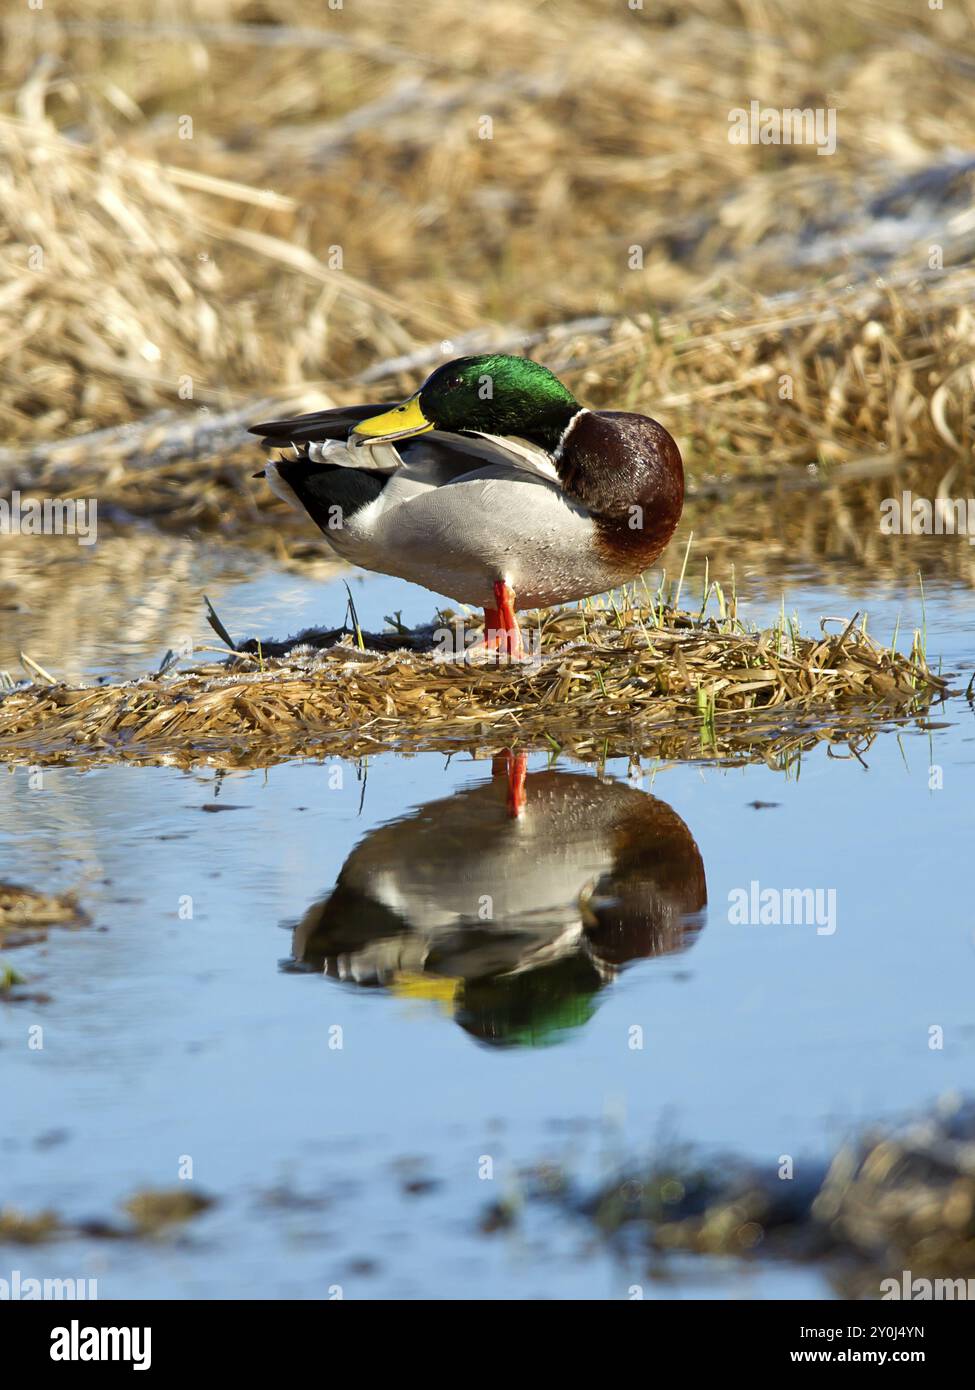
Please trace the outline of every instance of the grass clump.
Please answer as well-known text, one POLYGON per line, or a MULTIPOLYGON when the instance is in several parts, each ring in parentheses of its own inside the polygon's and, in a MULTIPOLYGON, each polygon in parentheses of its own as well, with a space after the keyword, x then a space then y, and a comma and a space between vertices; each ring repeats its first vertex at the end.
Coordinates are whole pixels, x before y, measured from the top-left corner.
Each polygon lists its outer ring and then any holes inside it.
POLYGON ((407 640, 400 635, 362 636, 363 651, 351 634, 304 634, 294 645, 265 641, 222 661, 97 687, 35 684, 9 691, 0 702, 0 756, 82 762, 122 759, 228 766, 260 765, 290 756, 481 745, 555 748, 589 759, 610 752, 693 757, 765 756, 794 742, 829 737, 845 743, 871 737, 879 718, 917 717, 948 692, 948 680, 929 669, 917 644, 909 656, 881 646, 853 619, 838 631, 802 638, 792 626, 748 632, 736 615, 702 617, 625 597, 601 607, 594 604, 537 613, 526 626, 535 654, 527 663, 498 663, 490 657, 446 657, 433 649, 435 635, 457 634, 464 626, 456 617, 407 640))
POLYGON ((79 927, 88 923, 89 919, 78 904, 76 895, 70 892, 59 894, 46 893, 8 882, 0 882, 0 948, 11 948, 44 940, 50 926, 79 927))
POLYGON ((215 1198, 190 1190, 186 1185, 169 1189, 146 1189, 136 1193, 124 1203, 124 1209, 133 1223, 134 1233, 143 1236, 158 1235, 180 1226, 209 1209, 215 1204, 215 1198))
POLYGON ((35 1213, 26 1213, 12 1206, 5 1206, 0 1209, 0 1244, 6 1243, 28 1245, 39 1244, 56 1236, 62 1229, 60 1220, 53 1211, 47 1210, 35 1213))

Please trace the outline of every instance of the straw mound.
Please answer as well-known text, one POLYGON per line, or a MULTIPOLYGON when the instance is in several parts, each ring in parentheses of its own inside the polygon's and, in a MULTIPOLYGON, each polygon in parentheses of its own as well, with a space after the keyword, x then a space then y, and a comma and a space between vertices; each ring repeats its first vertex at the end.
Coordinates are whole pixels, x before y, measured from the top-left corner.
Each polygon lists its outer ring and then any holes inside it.
POLYGON ((118 758, 189 765, 255 766, 294 756, 479 745, 560 748, 582 757, 644 753, 670 757, 772 756, 823 737, 852 744, 867 737, 879 718, 916 715, 947 692, 947 682, 929 671, 916 641, 910 658, 881 648, 851 621, 842 632, 810 639, 784 628, 749 634, 733 619, 697 620, 684 613, 631 607, 612 610, 563 610, 537 615, 541 654, 532 664, 498 663, 491 658, 457 660, 427 651, 368 651, 344 641, 320 651, 305 642, 277 660, 239 651, 230 661, 98 688, 35 685, 10 691, 0 702, 0 756, 47 761, 105 761, 118 758))

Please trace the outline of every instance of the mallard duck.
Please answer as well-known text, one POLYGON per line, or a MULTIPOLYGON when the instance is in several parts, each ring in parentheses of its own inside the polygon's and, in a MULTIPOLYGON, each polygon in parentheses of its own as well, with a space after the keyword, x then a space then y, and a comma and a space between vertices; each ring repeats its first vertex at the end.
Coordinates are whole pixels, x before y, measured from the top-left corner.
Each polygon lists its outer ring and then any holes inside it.
POLYGON ((592 996, 629 963, 683 952, 693 945, 702 927, 707 891, 704 863, 689 827, 667 803, 632 786, 555 768, 529 772, 523 754, 496 757, 490 779, 427 803, 369 832, 350 853, 329 896, 311 906, 294 928, 292 969, 315 970, 363 987, 382 987, 443 1002, 463 1028, 489 1043, 539 1042, 589 1018, 592 996))
POLYGON ((681 455, 671 435, 653 419, 625 411, 593 411, 583 406, 549 369, 526 357, 490 354, 458 358, 440 367, 403 403, 349 406, 250 426, 269 448, 291 452, 268 462, 264 475, 275 492, 310 515, 339 556, 366 569, 398 576, 485 611, 485 644, 516 655, 522 650, 515 610, 552 605, 604 592, 640 575, 672 537, 682 512, 684 485, 681 455))

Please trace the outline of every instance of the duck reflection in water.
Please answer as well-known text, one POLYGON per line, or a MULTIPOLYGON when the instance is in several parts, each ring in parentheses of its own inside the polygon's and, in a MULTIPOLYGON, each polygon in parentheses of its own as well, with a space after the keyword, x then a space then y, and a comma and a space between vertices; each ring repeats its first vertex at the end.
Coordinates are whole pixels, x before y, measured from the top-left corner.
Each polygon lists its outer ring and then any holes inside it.
POLYGON ((486 1044, 503 1046, 551 1043, 592 1016, 597 993, 629 962, 682 952, 692 944, 702 923, 707 887, 701 854, 687 826, 667 803, 628 784, 556 769, 527 773, 525 755, 504 754, 494 759, 492 779, 425 805, 404 818, 371 831, 348 856, 331 895, 311 907, 294 930, 294 960, 285 968, 322 971, 343 981, 441 1001, 463 1029, 486 1044))

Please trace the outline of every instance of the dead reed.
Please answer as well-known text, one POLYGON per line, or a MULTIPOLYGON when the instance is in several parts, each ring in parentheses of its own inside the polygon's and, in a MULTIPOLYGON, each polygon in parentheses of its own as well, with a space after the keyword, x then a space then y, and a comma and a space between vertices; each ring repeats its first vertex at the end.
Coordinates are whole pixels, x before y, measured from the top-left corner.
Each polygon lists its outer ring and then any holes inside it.
POLYGON ((703 758, 768 757, 824 738, 854 746, 886 719, 920 716, 947 692, 948 681, 928 668, 919 637, 908 656, 879 646, 855 619, 836 630, 804 637, 784 622, 765 632, 746 631, 719 589, 715 591, 723 617, 693 615, 632 600, 539 613, 529 627, 539 646, 536 659, 524 665, 407 649, 401 638, 384 637, 385 650, 370 650, 362 633, 319 649, 305 640, 284 655, 270 658, 258 642, 227 660, 125 682, 88 687, 38 683, 13 689, 0 699, 0 755, 6 760, 90 762, 122 759, 190 765, 255 766, 290 757, 472 746, 546 748, 590 760, 621 754, 703 758))
POLYGON ((923 288, 972 260, 971 169, 956 153, 975 144, 974 66, 965 56, 975 0, 932 10, 908 0, 856 0, 839 12, 785 0, 744 7, 730 0, 606 10, 575 0, 557 6, 483 0, 475 24, 463 22, 454 0, 409 7, 378 0, 333 11, 310 0, 253 5, 247 0, 157 3, 66 0, 54 8, 9 7, 0 18, 0 419, 4 437, 27 448, 174 409, 191 418, 258 398, 334 390, 351 400, 358 377, 393 392, 471 333, 509 342, 579 316, 613 320, 607 339, 585 331, 539 347, 586 394, 668 413, 695 470, 760 457, 767 468, 845 459, 881 444, 892 451, 972 444, 970 284, 923 288), (775 93, 838 113, 836 152, 826 160, 806 146, 729 144, 729 111, 775 93), (795 378, 791 402, 779 397, 781 373, 795 378))

